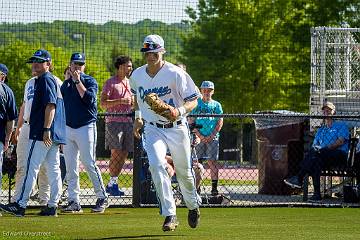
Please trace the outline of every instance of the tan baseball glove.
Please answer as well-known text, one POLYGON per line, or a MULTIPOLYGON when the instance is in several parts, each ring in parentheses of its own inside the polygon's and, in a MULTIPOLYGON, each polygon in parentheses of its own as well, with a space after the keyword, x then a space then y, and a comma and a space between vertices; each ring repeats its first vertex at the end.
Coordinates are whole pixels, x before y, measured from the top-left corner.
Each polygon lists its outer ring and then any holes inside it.
POLYGON ((162 100, 160 99, 156 93, 149 93, 151 94, 147 94, 144 99, 146 103, 151 107, 149 108, 157 114, 164 117, 170 121, 173 122, 177 119, 178 114, 178 110, 172 106, 166 103, 162 100))

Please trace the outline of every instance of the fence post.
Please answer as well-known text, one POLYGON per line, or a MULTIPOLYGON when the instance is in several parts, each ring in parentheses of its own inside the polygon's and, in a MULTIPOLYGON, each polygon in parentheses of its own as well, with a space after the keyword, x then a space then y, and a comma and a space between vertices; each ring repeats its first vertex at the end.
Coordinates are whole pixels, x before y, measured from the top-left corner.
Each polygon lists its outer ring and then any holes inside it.
POLYGON ((141 197, 141 184, 140 173, 142 165, 141 158, 142 153, 141 144, 141 139, 136 139, 138 138, 134 137, 134 145, 133 164, 133 194, 132 203, 133 207, 140 207, 141 197))

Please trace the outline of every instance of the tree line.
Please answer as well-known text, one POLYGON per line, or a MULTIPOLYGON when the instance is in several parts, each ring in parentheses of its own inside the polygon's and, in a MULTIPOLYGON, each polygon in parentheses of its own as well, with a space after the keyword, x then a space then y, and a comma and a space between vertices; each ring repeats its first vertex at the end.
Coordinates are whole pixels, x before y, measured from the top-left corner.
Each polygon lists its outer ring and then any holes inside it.
POLYGON ((52 54, 55 68, 53 73, 63 79, 63 71, 67 65, 72 52, 82 51, 84 40, 87 59, 87 72, 98 80, 100 89, 114 71, 112 63, 115 56, 122 54, 132 56, 135 67, 145 63, 139 51, 144 37, 152 32, 161 35, 165 40, 167 52, 166 60, 185 63, 190 74, 199 86, 203 80, 212 80, 215 84, 215 93, 214 98, 222 103, 226 113, 252 113, 256 111, 282 109, 304 112, 308 111, 310 72, 310 28, 317 26, 340 26, 345 22, 352 27, 359 27, 359 17, 360 3, 356 0, 321 0, 317 1, 303 0, 263 0, 259 1, 245 0, 199 0, 197 9, 186 9, 190 20, 172 24, 146 19, 133 24, 111 21, 104 24, 97 24, 75 21, 63 21, 28 23, 0 23, 0 44, 1 62, 10 67, 9 84, 14 91, 18 105, 20 105, 25 83, 31 76, 30 64, 25 64, 26 59, 30 57, 36 49, 45 48, 52 54))

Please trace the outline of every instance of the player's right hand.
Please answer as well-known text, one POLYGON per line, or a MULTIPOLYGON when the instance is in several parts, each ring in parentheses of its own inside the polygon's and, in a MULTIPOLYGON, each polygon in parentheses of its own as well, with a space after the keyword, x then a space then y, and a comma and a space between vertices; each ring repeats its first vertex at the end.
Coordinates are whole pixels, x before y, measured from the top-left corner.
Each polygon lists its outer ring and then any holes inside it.
POLYGON ((73 81, 79 80, 80 82, 81 78, 80 75, 81 77, 81 71, 79 70, 74 70, 72 73, 70 70, 70 74, 71 76, 73 81))
POLYGON ((143 125, 143 120, 139 118, 136 118, 134 122, 133 132, 135 137, 139 139, 141 138, 141 136, 140 131, 143 125))
POLYGON ((44 131, 43 136, 43 141, 46 147, 50 147, 52 145, 51 134, 50 136, 50 131, 44 131))
POLYGON ((21 129, 21 127, 17 127, 14 134, 12 138, 12 144, 15 144, 13 145, 17 144, 19 136, 21 129))
POLYGON ((8 150, 9 146, 9 141, 7 140, 5 140, 5 143, 3 147, 3 152, 6 152, 8 150))

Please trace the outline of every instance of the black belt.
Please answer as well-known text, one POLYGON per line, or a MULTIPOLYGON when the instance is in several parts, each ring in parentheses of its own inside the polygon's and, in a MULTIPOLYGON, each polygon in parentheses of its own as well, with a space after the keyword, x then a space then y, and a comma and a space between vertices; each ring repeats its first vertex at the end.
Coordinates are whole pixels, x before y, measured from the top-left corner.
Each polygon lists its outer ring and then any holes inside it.
POLYGON ((182 122, 180 119, 179 121, 171 123, 163 124, 150 122, 148 123, 159 128, 171 128, 175 126, 183 124, 182 123, 182 122))

